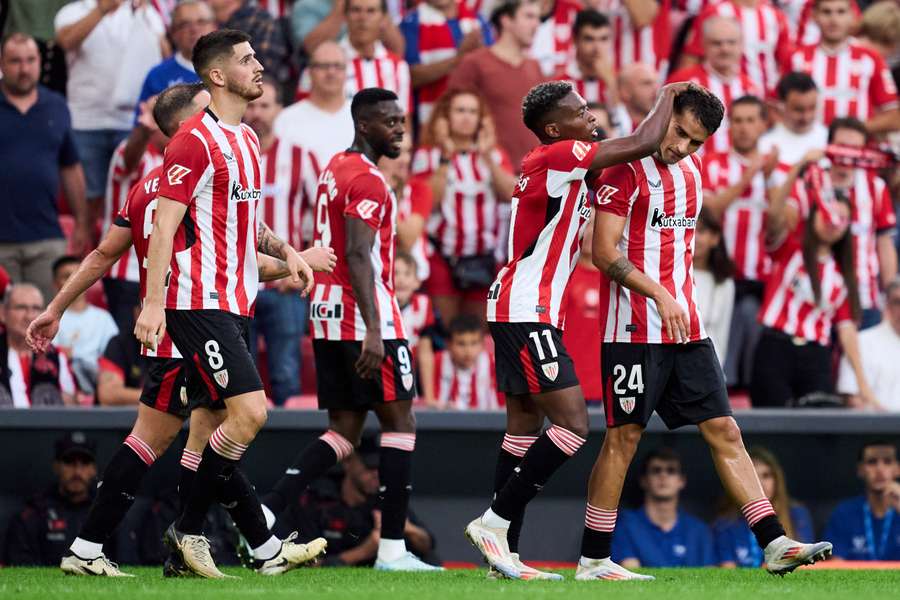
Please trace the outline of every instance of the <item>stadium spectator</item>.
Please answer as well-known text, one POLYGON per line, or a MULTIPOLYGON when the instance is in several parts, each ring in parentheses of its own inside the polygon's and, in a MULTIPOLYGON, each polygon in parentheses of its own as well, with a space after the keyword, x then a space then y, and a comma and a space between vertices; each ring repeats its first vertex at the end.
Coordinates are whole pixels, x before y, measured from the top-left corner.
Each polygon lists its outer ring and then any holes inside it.
POLYGON ((815 81, 807 73, 791 72, 783 76, 776 87, 780 122, 760 138, 759 151, 766 154, 777 148, 780 161, 790 167, 799 163, 807 153, 813 150, 823 150, 827 144, 828 130, 819 118, 817 112, 819 93, 815 81))
POLYGON ((314 169, 317 173, 324 168, 335 154, 349 147, 353 139, 353 125, 350 110, 350 102, 345 93, 345 86, 347 66, 347 54, 336 42, 323 42, 313 53, 306 70, 309 75, 310 85, 308 97, 287 107, 280 112, 274 123, 275 135, 286 142, 308 150, 314 169))
MULTIPOLYGON (((339 477, 328 475, 319 479, 281 514, 274 530, 278 534, 301 530, 304 539, 327 535, 329 551, 324 561, 324 566, 370 566, 375 563, 380 537, 381 512, 377 510, 376 498, 379 487, 379 452, 373 436, 365 435, 358 450, 342 462, 343 472, 339 477)), ((408 550, 430 563, 439 565, 433 536, 410 509, 403 531, 408 550)))
POLYGON ((644 459, 640 468, 640 486, 644 493, 644 504, 638 509, 620 511, 612 542, 612 559, 627 569, 642 567, 671 567, 710 566, 716 563, 712 536, 709 527, 699 519, 679 508, 679 497, 686 484, 680 457, 673 449, 663 447, 651 451, 644 459))
POLYGON ((394 269, 394 282, 396 295, 414 364, 415 369, 418 374, 420 384, 417 388, 426 405, 435 406, 434 379, 434 355, 435 339, 439 334, 439 322, 430 297, 426 294, 418 292, 421 283, 416 273, 416 261, 412 255, 402 250, 395 254, 394 269))
POLYGON ((294 0, 256 0, 256 4, 267 11, 276 20, 288 18, 293 7, 294 0))
POLYGON ((884 560, 893 561, 900 560, 900 487, 900 468, 898 464, 896 447, 892 442, 880 440, 867 443, 861 448, 858 456, 857 475, 864 483, 864 491, 862 495, 844 501, 836 507, 829 520, 824 536, 834 543, 833 556, 847 560, 878 561, 884 560))
POLYGON ((891 71, 895 84, 900 80, 900 67, 895 58, 900 48, 900 7, 896 2, 888 0, 875 2, 866 9, 859 25, 859 31, 856 38, 859 43, 878 52, 887 63, 891 71))
POLYGON ((208 3, 203 0, 182 0, 175 7, 171 15, 171 23, 169 27, 169 35, 174 44, 174 54, 152 68, 145 77, 138 100, 141 103, 158 94, 167 88, 178 83, 192 83, 200 80, 195 71, 191 61, 193 49, 198 39, 216 28, 215 17, 208 3))
POLYGON ((94 484, 97 474, 95 455, 96 444, 79 431, 75 431, 56 439, 53 469, 56 479, 49 488, 27 500, 22 511, 10 520, 2 562, 11 566, 57 566, 87 515, 95 488, 94 484))
POLYGON ((704 162, 704 211, 708 209, 722 225, 723 238, 730 258, 734 263, 734 311, 727 337, 728 345, 716 348, 727 357, 723 366, 729 386, 746 387, 750 383, 753 357, 762 329, 757 318, 763 295, 763 286, 771 268, 771 261, 766 250, 765 239, 765 216, 768 205, 768 190, 780 181, 776 172, 778 153, 775 148, 765 155, 758 150, 759 139, 765 130, 767 118, 765 103, 755 96, 744 96, 735 100, 729 111, 730 133, 730 150, 725 153, 706 155, 704 162))
POLYGON ((434 384, 435 408, 466 411, 479 410, 497 410, 503 407, 503 401, 498 398, 493 357, 485 348, 485 338, 484 324, 477 316, 464 314, 456 317, 449 323, 447 349, 435 353, 434 384))
POLYGON ((900 107, 895 84, 883 58, 875 51, 855 41, 851 36, 855 27, 855 16, 852 9, 853 0, 816 0, 814 9, 815 19, 821 31, 821 40, 818 44, 801 47, 791 54, 788 63, 788 70, 809 72, 821 88, 823 102, 819 109, 824 123, 829 126, 836 117, 855 117, 866 123, 866 129, 871 133, 882 133, 900 129, 900 107))
MULTIPOLYGON (((140 355, 140 344, 131 329, 120 332, 110 340, 103 354, 98 361, 98 372, 96 398, 98 404, 104 406, 137 406, 141 396, 147 366, 145 357, 140 355)), ((188 397, 184 396, 180 399, 186 403, 188 397)))
POLYGON ((620 70, 631 63, 642 63, 650 65, 659 73, 668 73, 672 38, 671 10, 674 3, 669 0, 587 0, 583 3, 588 7, 601 11, 609 16, 612 23, 613 31, 617 32, 614 39, 615 69, 620 70))
POLYGON ((412 255, 415 261, 416 276, 420 283, 426 281, 430 275, 430 266, 428 256, 428 241, 426 235, 426 225, 432 211, 433 199, 431 187, 426 179, 419 177, 411 177, 411 169, 412 149, 411 136, 405 135, 400 156, 396 159, 382 158, 378 165, 398 200, 397 235, 397 248, 412 255))
POLYGON ((754 407, 785 407, 793 403, 800 406, 825 400, 834 393, 831 369, 831 332, 833 327, 860 383, 860 396, 866 406, 879 406, 865 376, 860 359, 855 320, 860 318, 859 284, 857 279, 850 228, 851 211, 848 198, 843 196, 825 197, 820 193, 809 208, 808 223, 801 239, 788 229, 784 199, 771 202, 766 216, 767 240, 772 253, 773 267, 767 282, 759 317, 764 329, 755 353, 750 393, 754 407))
POLYGON ((499 243, 500 202, 509 202, 515 183, 512 164, 506 154, 497 144, 499 136, 485 100, 474 92, 454 88, 439 99, 428 124, 422 134, 422 145, 414 156, 412 174, 429 182, 435 204, 434 217, 429 221, 428 232, 436 246, 431 254, 428 287, 438 312, 447 323, 461 313, 473 314, 485 319, 487 293, 496 273, 495 250, 499 243))
POLYGON ((572 40, 572 28, 577 15, 582 8, 582 3, 578 0, 540 0, 540 23, 530 49, 530 56, 539 62, 544 78, 552 78, 558 70, 564 66, 571 56, 572 40))
MULTIPOLYGON (((779 515, 786 535, 801 542, 812 542, 814 533, 811 515, 805 507, 790 497, 784 471, 775 456, 764 448, 758 447, 748 451, 765 494, 779 515)), ((739 567, 758 568, 763 565, 763 555, 750 529, 741 515, 739 508, 727 498, 723 500, 727 505, 712 526, 718 566, 729 568, 739 567)))
POLYGON ((168 44, 165 40, 163 23, 159 14, 144 0, 125 2, 121 0, 78 0, 63 7, 55 17, 56 41, 65 51, 68 68, 67 98, 72 117, 72 127, 87 182, 87 199, 92 202, 103 198, 108 166, 115 148, 128 134, 134 118, 134 109, 144 75, 168 53, 168 44))
MULTIPOLYGON (((704 61, 676 72, 669 76, 669 81, 692 81, 705 87, 722 100, 728 113, 733 101, 747 95, 761 96, 761 92, 748 76, 741 72, 742 48, 742 34, 739 22, 729 17, 712 17, 705 22, 702 30, 704 55, 704 61)), ((725 121, 703 148, 705 153, 712 152, 724 153, 730 151, 729 123, 725 121)))
POLYGON ((586 226, 578 260, 567 285, 563 303, 565 308, 566 321, 562 339, 565 346, 570 352, 585 399, 588 404, 601 404, 603 397, 603 384, 600 370, 601 326, 600 293, 601 279, 600 272, 592 263, 592 242, 593 216, 586 226))
POLYGON ((693 257, 695 270, 694 275, 697 303, 704 327, 715 349, 721 365, 725 364, 735 297, 735 283, 732 277, 734 266, 726 249, 722 223, 711 210, 704 206, 699 215, 694 241, 695 249, 693 257))
POLYGON ((263 66, 265 70, 282 85, 289 79, 292 56, 290 45, 283 29, 270 13, 250 0, 207 0, 214 14, 220 28, 239 30, 248 34, 251 38, 251 44, 256 54, 256 58, 263 66))
MULTIPOLYGON (((389 51, 379 38, 385 24, 390 22, 384 0, 346 0, 347 35, 339 43, 346 53, 347 63, 344 91, 349 100, 363 88, 378 87, 391 90, 397 94, 404 112, 410 114, 412 101, 409 66, 400 54, 389 51)), ((311 78, 307 68, 300 80, 298 94, 299 99, 305 98, 311 91, 311 78)))
POLYGON ((0 46, 0 74, 0 158, 4 167, 0 172, 0 187, 3 191, 3 219, 0 228, 0 263, 14 282, 28 281, 38 286, 44 294, 52 294, 51 262, 66 252, 66 243, 58 220, 57 197, 60 185, 77 222, 70 241, 72 250, 78 253, 85 251, 90 239, 90 220, 85 202, 85 178, 75 145, 69 111, 62 97, 37 83, 40 69, 38 48, 33 39, 23 34, 13 34, 0 46), (50 121, 54 127, 45 126, 50 121))
MULTIPOLYGON (((304 48, 307 54, 311 54, 325 41, 336 40, 344 36, 347 30, 348 0, 296 0, 291 13, 291 27, 294 40, 304 48)), ((389 17, 380 23, 380 40, 389 51, 403 57, 405 50, 405 41, 402 33, 389 17)), ((382 12, 388 14, 388 1, 381 0, 382 12)), ((391 4, 395 4, 397 0, 393 0, 391 4)))
POLYGON ((574 56, 569 58, 566 64, 558 69, 556 79, 570 81, 578 93, 589 103, 614 104, 616 99, 616 81, 612 43, 613 34, 609 19, 603 14, 594 10, 589 9, 579 12, 572 27, 572 34, 574 49, 574 56))
MULTIPOLYGON (((276 235, 296 248, 301 249, 312 242, 313 212, 310 202, 316 185, 316 180, 304 149, 280 139, 273 131, 273 124, 282 107, 276 81, 264 75, 263 80, 263 94, 248 105, 244 120, 258 135, 260 146, 260 172, 263 179, 262 196, 257 209, 258 217, 272 228, 276 235)), ((272 399, 279 407, 291 396, 299 395, 301 390, 301 339, 305 333, 309 307, 309 299, 299 296, 304 284, 287 278, 260 284, 250 335, 250 349, 255 353, 257 349, 257 336, 262 335, 265 341, 267 363, 272 399)))
POLYGON ((634 63, 622 67, 617 77, 619 104, 614 107, 612 116, 615 133, 614 137, 630 135, 649 113, 653 106, 659 91, 659 76, 653 68, 643 63, 634 63))
POLYGON ((11 286, 5 295, 3 320, 5 328, 0 334, 0 357, 5 355, 7 359, 0 362, 0 406, 23 408, 34 406, 70 405, 75 403, 76 385, 65 354, 52 345, 42 354, 34 353, 26 344, 25 333, 29 324, 44 309, 44 301, 40 290, 31 284, 24 283, 11 286))
MULTIPOLYGON (((98 362, 111 339, 120 332, 110 314, 105 310, 89 304, 85 294, 81 294, 70 306, 60 321, 59 331, 53 342, 57 348, 65 353, 68 358, 79 389, 91 395, 95 389, 98 373, 98 362)), ((56 260, 53 266, 54 284, 59 291, 82 262, 79 258, 72 256, 64 256, 56 260)))
MULTIPOLYGON (((863 369, 875 395, 886 409, 895 412, 900 412, 900 372, 897 368, 897 359, 900 355, 900 278, 896 278, 885 287, 886 303, 881 324, 860 333, 860 352, 863 369)), ((837 388, 838 392, 849 396, 849 406, 858 406, 862 404, 858 396, 859 389, 857 385, 855 376, 848 360, 843 358, 840 364, 837 388)))
POLYGON ((65 94, 66 72, 65 56, 54 40, 55 35, 53 20, 58 11, 72 0, 9 0, 6 4, 8 11, 4 24, 2 14, 4 9, 0 7, 0 25, 2 25, 2 34, 0 38, 4 38, 14 33, 23 33, 34 38, 39 48, 42 68, 40 79, 42 84, 59 93, 65 94))
POLYGON ((421 2, 405 16, 400 27, 406 41, 405 58, 410 68, 412 87, 416 94, 418 123, 426 123, 436 100, 445 92, 449 75, 465 55, 478 48, 490 45, 493 41, 491 29, 487 22, 460 0, 426 0, 421 2))
MULTIPOLYGON (((527 55, 540 22, 539 5, 535 0, 505 0, 494 9, 490 21, 499 34, 493 46, 476 50, 465 56, 450 76, 449 89, 478 90, 490 108, 499 145, 508 155, 512 165, 517 170, 523 157, 535 144, 534 135, 525 127, 521 117, 521 100, 532 87, 544 80, 538 62, 527 55)), ((443 194, 435 194, 437 200, 443 194)))

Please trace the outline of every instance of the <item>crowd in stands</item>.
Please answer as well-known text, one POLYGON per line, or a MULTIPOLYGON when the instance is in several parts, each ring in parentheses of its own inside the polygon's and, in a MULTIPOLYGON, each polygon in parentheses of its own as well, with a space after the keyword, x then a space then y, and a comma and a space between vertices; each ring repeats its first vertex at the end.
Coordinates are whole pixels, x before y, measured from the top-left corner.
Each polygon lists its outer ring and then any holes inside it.
MULTIPOLYGON (((695 237, 696 298, 726 375, 735 407, 842 406, 860 410, 900 411, 900 297, 895 200, 900 198, 900 106, 895 81, 900 75, 900 2, 892 0, 545 0, 9 0, 0 11, 0 149, 4 215, 0 222, 0 257, 5 291, 2 342, 8 349, 0 380, 0 406, 71 404, 136 405, 143 373, 132 331, 139 294, 135 253, 124 256, 67 314, 52 352, 36 356, 24 345, 24 330, 113 221, 133 184, 161 162, 167 139, 151 118, 156 94, 172 84, 198 81, 190 56, 199 37, 222 26, 246 31, 266 72, 263 96, 250 105, 245 119, 261 139, 263 189, 260 215, 278 235, 300 249, 310 243, 315 226, 316 180, 333 155, 349 146, 354 133, 349 107, 354 92, 373 85, 396 91, 407 114, 408 134, 403 155, 379 165, 399 200, 396 285, 416 368, 422 408, 487 411, 504 405, 494 382, 492 342, 484 327, 486 297, 505 259, 519 163, 538 140, 522 123, 521 100, 534 84, 553 79, 570 81, 598 116, 605 137, 627 135, 647 116, 662 83, 689 80, 707 87, 726 104, 727 120, 702 149, 704 202, 695 237)), ((288 283, 264 284, 257 301, 252 337, 270 397, 276 406, 314 407, 315 380, 306 316, 318 306, 288 283)), ((589 402, 601 403, 600 324, 608 316, 587 243, 566 293, 568 321, 564 336, 589 402)))

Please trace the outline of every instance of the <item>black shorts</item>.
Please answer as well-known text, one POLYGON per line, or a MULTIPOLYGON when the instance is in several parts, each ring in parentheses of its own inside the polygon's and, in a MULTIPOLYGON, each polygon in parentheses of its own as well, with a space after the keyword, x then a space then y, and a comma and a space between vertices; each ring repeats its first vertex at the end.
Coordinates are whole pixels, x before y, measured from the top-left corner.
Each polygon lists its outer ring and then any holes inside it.
POLYGON ((313 343, 317 383, 318 405, 320 409, 357 410, 368 410, 374 405, 395 401, 410 401, 416 396, 416 391, 410 351, 406 340, 383 340, 385 354, 381 369, 374 378, 364 379, 357 374, 355 365, 361 354, 362 342, 315 339, 313 343))
POLYGON ((146 377, 140 401, 149 407, 184 419, 188 417, 194 408, 205 407, 215 410, 226 408, 222 401, 211 402, 207 388, 184 359, 160 358, 149 358, 146 377))
POLYGON ((608 428, 631 423, 646 426, 654 410, 658 413, 668 428, 673 429, 688 424, 697 424, 709 419, 732 414, 723 373, 712 343, 708 338, 700 341, 684 344, 603 343, 601 354, 601 371, 604 388, 604 404, 608 428))
POLYGON ((174 310, 166 309, 167 330, 175 345, 189 363, 191 369, 204 385, 212 402, 264 389, 254 361, 249 349, 249 318, 218 310, 174 310))
POLYGON ((573 362, 562 342, 562 332, 551 325, 540 323, 507 323, 489 322, 489 327, 495 346, 496 377, 498 390, 510 395, 534 394, 557 390, 579 385, 573 362))

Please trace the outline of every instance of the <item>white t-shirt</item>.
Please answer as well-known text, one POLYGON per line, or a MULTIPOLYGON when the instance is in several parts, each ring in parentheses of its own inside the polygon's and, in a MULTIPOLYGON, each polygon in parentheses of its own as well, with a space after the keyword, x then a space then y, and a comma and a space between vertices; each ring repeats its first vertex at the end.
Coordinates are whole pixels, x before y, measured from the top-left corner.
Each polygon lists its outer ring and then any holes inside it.
MULTIPOLYGON (((121 94, 117 86, 124 63, 133 55, 128 49, 135 44, 135 34, 132 27, 147 28, 157 40, 164 34, 165 28, 161 18, 149 2, 136 11, 132 10, 130 2, 123 2, 117 10, 103 17, 78 48, 66 53, 68 72, 67 95, 74 130, 114 129, 121 130, 131 129, 134 116, 134 102, 129 106, 117 106, 116 96, 121 94)), ((77 22, 89 14, 97 5, 97 0, 78 0, 63 7, 57 14, 54 21, 55 31, 77 22)), ((143 57, 151 66, 159 61, 160 55, 143 57)), ((133 101, 137 100, 139 88, 135 92, 133 101)), ((140 81, 145 76, 145 72, 139 74, 140 81)))
POLYGON ((759 150, 763 153, 768 153, 772 147, 777 147, 779 152, 779 162, 791 165, 795 164, 801 160, 805 154, 811 150, 818 149, 824 150, 827 144, 828 129, 821 123, 814 124, 810 131, 804 134, 796 134, 787 129, 783 124, 779 123, 759 139, 759 150))
MULTIPOLYGON (((863 370, 870 386, 878 401, 888 410, 900 412, 900 370, 898 360, 900 356, 900 336, 886 320, 878 325, 859 333, 859 345, 863 370)), ((859 389, 855 375, 845 355, 840 362, 837 392, 852 395, 858 393, 859 389)))
POLYGON ((714 346, 721 365, 724 365, 728 344, 735 294, 735 288, 734 281, 730 278, 720 283, 716 283, 711 272, 694 268, 694 276, 698 308, 706 331, 714 346))
POLYGON ((88 305, 85 311, 77 312, 69 310, 64 313, 60 321, 59 331, 53 342, 57 347, 68 351, 72 360, 82 362, 87 365, 96 365, 99 359, 103 354, 110 339, 118 334, 118 328, 114 320, 108 312, 93 305, 88 305))
POLYGON ((349 101, 345 102, 341 109, 334 113, 324 111, 307 99, 289 106, 282 110, 274 122, 274 134, 284 141, 297 145, 313 154, 317 163, 319 171, 323 170, 334 155, 347 149, 353 143, 354 131, 349 101))

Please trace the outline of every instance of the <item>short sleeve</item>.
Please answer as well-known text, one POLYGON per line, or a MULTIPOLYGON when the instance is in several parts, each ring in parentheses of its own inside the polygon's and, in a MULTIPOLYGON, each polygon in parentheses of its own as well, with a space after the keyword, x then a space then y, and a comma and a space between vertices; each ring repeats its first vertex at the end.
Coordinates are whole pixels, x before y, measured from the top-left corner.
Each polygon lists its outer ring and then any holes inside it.
POLYGON ((382 223, 382 208, 386 200, 386 189, 384 181, 374 174, 367 173, 354 178, 348 187, 346 205, 343 212, 345 216, 360 219, 373 229, 378 229, 382 223))
POLYGON ((88 14, 85 3, 77 2, 71 2, 60 9, 57 13, 54 19, 54 28, 56 32, 65 27, 73 24, 81 19, 88 14))
POLYGON ((166 149, 158 196, 168 198, 189 206, 199 191, 210 179, 213 169, 207 149, 203 142, 190 132, 176 136, 166 149))
POLYGON ((627 164, 620 164, 604 170, 596 182, 595 199, 595 206, 598 211, 611 213, 621 217, 627 216, 638 190, 637 176, 633 168, 627 164))
POLYGON ((431 187, 424 181, 417 178, 412 178, 409 183, 411 191, 410 197, 412 213, 419 215, 426 219, 428 218, 431 212, 433 204, 433 197, 431 187))
POLYGON ((58 159, 59 159, 59 165, 63 167, 70 167, 80 162, 80 159, 74 139, 70 123, 63 135, 63 139, 60 147, 58 159))
POLYGON ((886 110, 893 109, 898 107, 898 99, 896 86, 892 76, 885 63, 884 59, 879 55, 873 52, 871 56, 875 62, 873 77, 870 86, 869 92, 871 105, 880 110, 886 110))
POLYGON ((875 215, 874 213, 876 231, 880 234, 890 232, 893 236, 896 226, 896 217, 892 201, 888 187, 883 180, 875 179, 875 215))
POLYGON ((848 296, 846 293, 842 302, 837 309, 833 320, 835 325, 840 325, 844 323, 848 323, 852 324, 854 322, 850 305, 850 301, 848 296))
MULTIPOLYGON (((567 140, 553 143, 548 149, 545 156, 548 170, 561 173, 564 182, 583 179, 596 154, 601 148, 602 142, 590 143, 574 140, 567 140)), ((548 173, 548 186, 552 185, 549 180, 551 175, 548 173)))
POLYGON ((110 372, 121 378, 125 382, 125 371, 128 364, 128 357, 121 339, 122 336, 115 336, 109 342, 103 355, 99 360, 99 372, 110 372))

